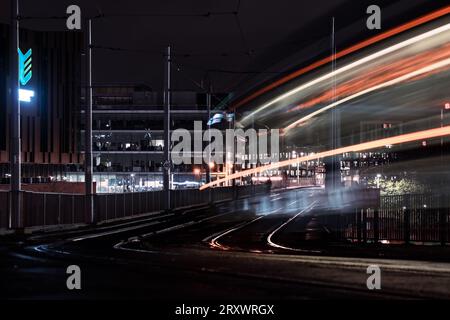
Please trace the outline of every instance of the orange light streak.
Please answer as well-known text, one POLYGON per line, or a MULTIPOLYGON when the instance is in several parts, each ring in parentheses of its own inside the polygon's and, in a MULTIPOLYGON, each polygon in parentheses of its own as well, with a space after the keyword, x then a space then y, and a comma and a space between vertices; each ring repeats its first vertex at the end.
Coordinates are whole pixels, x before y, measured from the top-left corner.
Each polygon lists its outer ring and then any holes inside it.
MULTIPOLYGON (((373 37, 363 41, 355 45, 338 52, 335 56, 338 59, 371 45, 408 30, 446 15, 450 13, 450 6, 448 6, 421 17, 399 26, 373 37)), ((230 109, 235 109, 253 100, 263 94, 289 81, 332 61, 333 56, 330 56, 298 70, 258 90, 240 101, 230 109)))
MULTIPOLYGON (((291 112, 305 109, 330 100, 335 95, 341 98, 351 95, 358 91, 361 91, 405 75, 450 57, 450 43, 428 51, 387 64, 380 66, 362 74, 348 81, 338 85, 335 92, 331 89, 316 97, 291 108, 286 112, 291 112)), ((435 73, 444 71, 446 67, 432 72, 423 74, 411 79, 405 80, 405 82, 412 81, 416 81, 435 73)))
POLYGON ((450 135, 450 126, 443 127, 420 131, 396 136, 372 141, 326 151, 302 157, 287 160, 251 169, 249 169, 229 175, 225 178, 218 179, 202 186, 198 189, 203 190, 208 188, 228 181, 246 176, 263 172, 268 170, 272 170, 302 162, 319 159, 350 152, 357 152, 384 147, 388 145, 393 145, 427 139, 450 135))

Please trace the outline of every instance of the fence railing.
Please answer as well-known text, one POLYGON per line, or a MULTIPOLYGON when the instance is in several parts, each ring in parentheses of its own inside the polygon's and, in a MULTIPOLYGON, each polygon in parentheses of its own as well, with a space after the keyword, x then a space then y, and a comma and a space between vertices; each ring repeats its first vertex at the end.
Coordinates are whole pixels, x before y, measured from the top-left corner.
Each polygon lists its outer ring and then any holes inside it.
MULTIPOLYGON (((21 196, 23 220, 24 227, 82 224, 89 223, 90 219, 85 212, 86 196, 79 194, 66 194, 48 193, 22 192, 21 196)), ((97 222, 107 221, 122 218, 163 210, 164 191, 159 191, 146 192, 99 194, 94 195, 94 211, 97 222)), ((222 187, 201 191, 197 189, 171 190, 170 197, 172 209, 205 204, 246 197, 251 195, 269 191, 269 185, 250 185, 248 186, 240 186, 235 189, 231 187, 222 187)), ((8 217, 10 198, 10 192, 0 192, 0 228, 8 228, 8 217)))
POLYGON ((438 243, 445 244, 450 242, 450 195, 422 194, 408 194, 404 195, 382 196, 378 207, 364 208, 355 208, 352 212, 348 212, 319 216, 320 223, 328 228, 337 240, 351 240, 361 242, 375 242, 382 241, 392 243, 438 243))
POLYGON ((10 206, 10 193, 6 191, 0 191, 0 229, 4 229, 8 227, 8 214, 10 206))

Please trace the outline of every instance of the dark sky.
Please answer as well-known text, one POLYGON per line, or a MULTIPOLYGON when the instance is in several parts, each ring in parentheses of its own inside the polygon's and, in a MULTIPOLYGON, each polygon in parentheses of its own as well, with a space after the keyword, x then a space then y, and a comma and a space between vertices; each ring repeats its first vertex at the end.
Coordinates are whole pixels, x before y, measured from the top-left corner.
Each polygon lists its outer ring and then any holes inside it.
MULTIPOLYGON (((94 20, 94 44, 107 47, 123 48, 131 51, 116 51, 96 49, 94 56, 94 82, 105 83, 139 82, 147 84, 157 90, 163 86, 163 61, 162 52, 167 44, 171 44, 176 55, 174 60, 182 71, 175 71, 174 87, 179 90, 195 88, 193 81, 198 82, 209 77, 216 91, 235 90, 244 81, 256 77, 253 73, 262 71, 317 39, 324 39, 323 46, 317 51, 317 57, 327 53, 331 16, 336 15, 338 29, 355 24, 355 38, 372 35, 365 28, 365 9, 368 4, 376 3, 386 8, 388 20, 385 25, 397 23, 391 18, 397 16, 404 8, 405 12, 418 7, 423 11, 428 11, 423 6, 424 0, 396 1, 382 0, 378 1, 320 0, 307 1, 291 0, 154 0, 68 0, 20 0, 21 16, 64 16, 66 7, 71 4, 79 4, 84 17, 101 13, 106 16, 114 14, 171 14, 176 15, 222 13, 205 17, 184 16, 138 17, 113 17, 94 20), (395 10, 390 9, 392 3, 398 3, 395 10), (402 2, 406 7, 397 6, 402 2)), ((65 30, 65 20, 26 20, 21 24, 27 28, 45 30, 65 30)), ((0 0, 0 19, 8 22, 9 0, 0 0)), ((304 56, 306 62, 316 57, 304 56)), ((261 76, 277 76, 268 73, 261 76)))

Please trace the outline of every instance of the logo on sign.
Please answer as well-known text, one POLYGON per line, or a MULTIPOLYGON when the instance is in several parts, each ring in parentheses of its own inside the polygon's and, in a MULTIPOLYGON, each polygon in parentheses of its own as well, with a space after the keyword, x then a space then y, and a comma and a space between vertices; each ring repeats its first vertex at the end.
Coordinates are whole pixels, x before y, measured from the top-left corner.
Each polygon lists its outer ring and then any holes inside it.
POLYGON ((32 76, 32 51, 31 47, 24 55, 22 52, 19 47, 18 49, 19 59, 19 78, 21 85, 25 86, 30 80, 32 76))

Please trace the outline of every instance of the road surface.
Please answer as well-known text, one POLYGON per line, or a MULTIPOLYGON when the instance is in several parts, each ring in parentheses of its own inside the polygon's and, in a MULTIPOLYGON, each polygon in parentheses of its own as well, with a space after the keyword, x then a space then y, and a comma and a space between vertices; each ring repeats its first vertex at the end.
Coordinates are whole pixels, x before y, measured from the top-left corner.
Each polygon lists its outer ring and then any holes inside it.
POLYGON ((450 263, 364 257, 332 256, 332 252, 302 245, 294 241, 296 233, 307 226, 308 217, 326 211, 320 188, 306 188, 262 195, 233 202, 222 203, 212 208, 207 206, 173 213, 158 213, 135 220, 99 226, 95 229, 29 236, 25 242, 3 241, 0 250, 1 298, 40 299, 100 299, 104 298, 147 299, 190 301, 198 299, 216 301, 223 299, 244 300, 354 298, 371 299, 450 298, 450 263), (82 290, 68 290, 66 286, 66 267, 77 264, 81 269, 82 290), (366 286, 368 265, 378 265, 381 270, 381 290, 369 290, 366 286))

